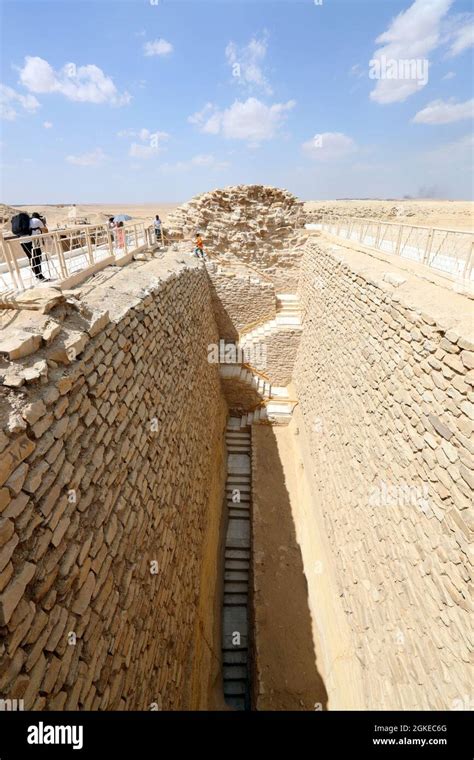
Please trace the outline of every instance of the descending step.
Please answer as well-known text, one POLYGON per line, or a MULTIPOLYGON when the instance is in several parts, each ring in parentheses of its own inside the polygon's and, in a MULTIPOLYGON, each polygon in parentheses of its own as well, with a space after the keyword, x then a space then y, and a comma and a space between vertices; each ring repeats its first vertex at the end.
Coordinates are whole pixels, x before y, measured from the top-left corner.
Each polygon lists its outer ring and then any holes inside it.
POLYGON ((227 463, 226 500, 228 522, 225 543, 223 608, 222 615, 222 648, 224 697, 227 704, 238 710, 250 710, 249 662, 248 655, 249 649, 248 640, 249 634, 248 603, 250 560, 251 461, 251 435, 248 426, 242 427, 240 418, 229 418, 226 431, 227 463))
POLYGON ((239 340, 238 346, 241 349, 249 348, 252 344, 264 340, 282 329, 290 329, 297 330, 302 328, 300 303, 297 295, 291 294, 278 294, 276 297, 277 305, 275 318, 261 324, 248 332, 244 333, 239 340))
MULTIPOLYGON (((236 379, 255 389, 262 402, 261 406, 252 411, 245 414, 240 418, 239 431, 253 424, 264 422, 271 424, 289 424, 296 402, 290 399, 288 389, 282 386, 274 386, 259 373, 239 364, 220 364, 219 369, 220 375, 223 380, 229 380, 236 379)), ((244 442, 240 439, 234 443, 243 450, 244 442)), ((233 421, 232 431, 238 426, 233 421)))

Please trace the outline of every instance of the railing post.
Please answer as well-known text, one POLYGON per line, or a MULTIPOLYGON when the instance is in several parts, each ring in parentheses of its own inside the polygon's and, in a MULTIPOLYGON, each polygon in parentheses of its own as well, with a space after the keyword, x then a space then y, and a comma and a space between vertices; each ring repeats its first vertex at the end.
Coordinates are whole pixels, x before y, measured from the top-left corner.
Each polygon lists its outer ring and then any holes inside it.
POLYGON ((401 240, 403 228, 403 225, 400 225, 398 233, 395 251, 395 255, 400 255, 401 240))
POLYGON ((127 236, 127 230, 124 226, 123 230, 123 234, 124 250, 124 255, 127 255, 128 251, 127 236))
POLYGON ((85 231, 85 233, 87 250, 87 254, 89 261, 90 265, 93 266, 94 264, 94 259, 91 241, 90 236, 90 232, 88 228, 86 226, 85 231))
POLYGON ((17 287, 18 288, 22 287, 21 279, 18 279, 16 270, 12 263, 13 257, 10 252, 8 243, 4 240, 3 235, 0 235, 0 245, 2 253, 2 257, 4 260, 7 266, 13 288, 17 287))
POLYGON ((10 247, 10 241, 5 241, 10 261, 13 282, 16 282, 17 288, 20 290, 24 290, 25 288, 18 263, 17 259, 10 247))
POLYGON ((68 276, 67 266, 63 251, 62 249, 61 240, 58 232, 54 232, 52 236, 55 253, 58 259, 61 275, 65 280, 68 276))
POLYGON ((107 224, 106 230, 108 242, 109 252, 112 257, 114 256, 114 247, 113 243, 114 243, 111 229, 110 229, 107 224))
POLYGON ((474 263, 474 240, 471 244, 471 248, 464 267, 463 273, 462 275, 463 279, 467 279, 470 280, 471 273, 472 267, 474 263))
POLYGON ((378 248, 379 246, 380 240, 381 226, 380 222, 378 222, 377 227, 375 241, 375 248, 378 248))
POLYGON ((423 257, 422 262, 424 264, 429 265, 429 260, 431 252, 432 247, 434 230, 431 228, 429 231, 428 236, 427 243, 423 257))

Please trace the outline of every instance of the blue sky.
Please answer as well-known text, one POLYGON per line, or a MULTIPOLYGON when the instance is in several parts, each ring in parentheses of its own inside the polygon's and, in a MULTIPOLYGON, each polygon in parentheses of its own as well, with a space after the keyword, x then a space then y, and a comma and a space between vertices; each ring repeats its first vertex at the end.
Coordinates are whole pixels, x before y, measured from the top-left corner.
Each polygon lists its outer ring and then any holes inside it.
POLYGON ((472 198, 472 15, 470 2, 462 0, 327 0, 227 1, 181 0, 35 1, 2 2, 1 104, 1 201, 9 203, 131 202, 182 201, 197 193, 227 184, 262 183, 286 187, 302 198, 435 196, 458 199, 472 198))

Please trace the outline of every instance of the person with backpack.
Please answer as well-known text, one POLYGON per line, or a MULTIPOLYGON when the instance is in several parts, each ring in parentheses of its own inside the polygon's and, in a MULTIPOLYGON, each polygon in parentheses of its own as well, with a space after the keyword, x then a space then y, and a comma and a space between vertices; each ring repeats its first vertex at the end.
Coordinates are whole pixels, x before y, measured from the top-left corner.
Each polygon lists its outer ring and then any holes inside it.
MULTIPOLYGON (((24 237, 28 235, 35 236, 48 232, 46 225, 46 221, 39 213, 35 212, 30 216, 26 213, 21 213, 13 217, 11 221, 12 231, 17 237, 24 237)), ((42 273, 42 269, 41 265, 42 259, 42 252, 39 240, 24 242, 20 244, 27 257, 34 275, 39 281, 46 281, 47 279, 42 273)))

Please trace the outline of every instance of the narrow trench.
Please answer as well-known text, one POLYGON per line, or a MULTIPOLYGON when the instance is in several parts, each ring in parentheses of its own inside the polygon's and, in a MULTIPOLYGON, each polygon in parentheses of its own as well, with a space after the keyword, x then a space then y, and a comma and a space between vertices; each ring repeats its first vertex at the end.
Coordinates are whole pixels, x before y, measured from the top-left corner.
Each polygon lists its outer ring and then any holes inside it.
POLYGON ((327 710, 328 695, 317 661, 308 593, 308 585, 301 548, 298 542, 291 501, 295 494, 295 478, 302 479, 297 467, 296 452, 287 425, 249 424, 249 414, 232 416, 232 411, 226 429, 227 467, 223 529, 224 543, 222 615, 222 680, 224 701, 229 709, 240 711, 259 710, 327 710))
POLYGON ((224 699, 229 707, 239 710, 251 710, 251 690, 250 633, 249 586, 251 571, 251 431, 249 426, 241 426, 241 419, 237 417, 230 417, 227 424, 226 435, 227 459, 227 476, 225 490, 225 505, 226 528, 224 554, 224 576, 222 618, 222 654, 224 699))

